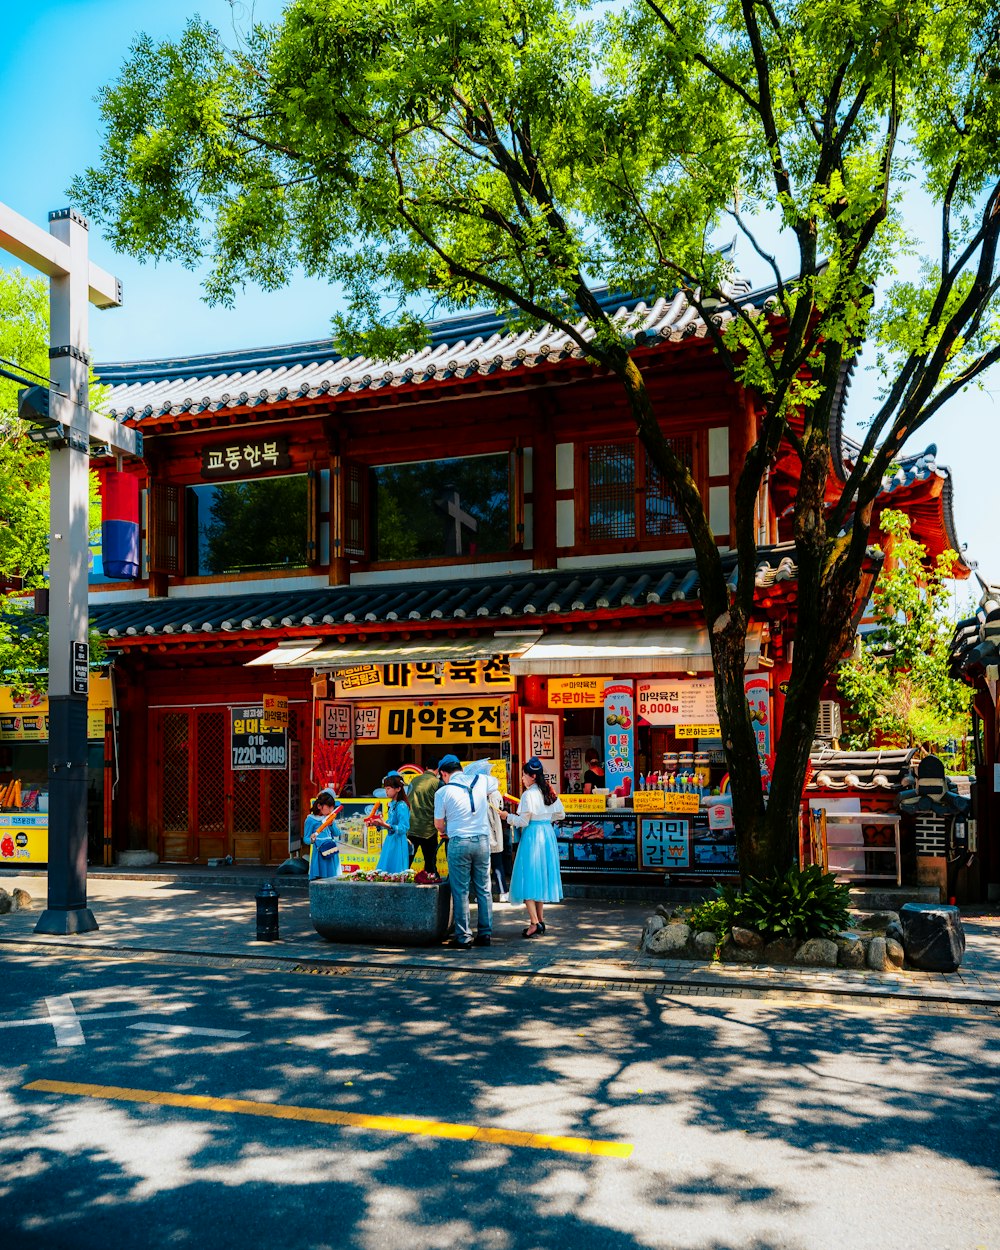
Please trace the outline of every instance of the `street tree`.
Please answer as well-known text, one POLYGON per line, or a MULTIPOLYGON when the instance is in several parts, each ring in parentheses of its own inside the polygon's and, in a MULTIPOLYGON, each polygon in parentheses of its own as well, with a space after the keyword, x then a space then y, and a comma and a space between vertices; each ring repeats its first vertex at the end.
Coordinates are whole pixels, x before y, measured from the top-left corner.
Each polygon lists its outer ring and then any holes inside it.
POLYGON ((578 6, 559 0, 293 0, 277 23, 250 28, 230 47, 211 26, 193 19, 176 42, 137 41, 116 83, 101 93, 105 133, 101 163, 74 182, 72 194, 122 251, 210 264, 208 298, 228 302, 245 281, 275 289, 300 269, 343 284, 347 311, 334 322, 340 346, 377 357, 424 343, 428 312, 490 306, 507 311, 512 326, 553 326, 620 382, 641 439, 677 503, 697 559, 743 868, 757 875, 782 870, 794 855, 798 806, 822 688, 851 643, 858 611, 870 588, 869 528, 884 474, 914 432, 998 358, 996 253, 1000 221, 998 10, 989 0, 629 0, 623 5, 578 6), (734 487, 738 584, 729 587, 704 500, 691 474, 664 438, 633 339, 602 310, 593 293, 601 281, 654 298, 682 292, 703 317, 721 365, 752 398, 757 433, 734 487), (794 660, 768 802, 764 803, 742 679, 758 552, 755 511, 780 448, 793 456, 800 484, 790 519, 800 582, 794 660), (844 368, 864 348, 885 382, 840 497, 827 500, 833 404, 844 368), (726 257, 714 243, 723 227, 741 232, 773 274, 773 294, 762 309, 733 301, 726 257), (901 217, 901 195, 918 186, 939 214, 937 247, 912 282, 894 276, 910 245, 901 217), (795 261, 785 273, 774 258, 776 233, 790 241, 795 261))
POLYGON ((953 625, 946 614, 950 595, 949 581, 957 553, 945 550, 931 563, 925 547, 911 536, 909 519, 899 510, 885 510, 879 523, 888 557, 879 574, 870 603, 871 629, 858 639, 853 653, 840 667, 837 686, 847 705, 846 737, 853 748, 916 746, 924 753, 945 754, 954 751, 953 744, 964 739, 968 729, 971 698, 970 687, 949 677, 953 625))

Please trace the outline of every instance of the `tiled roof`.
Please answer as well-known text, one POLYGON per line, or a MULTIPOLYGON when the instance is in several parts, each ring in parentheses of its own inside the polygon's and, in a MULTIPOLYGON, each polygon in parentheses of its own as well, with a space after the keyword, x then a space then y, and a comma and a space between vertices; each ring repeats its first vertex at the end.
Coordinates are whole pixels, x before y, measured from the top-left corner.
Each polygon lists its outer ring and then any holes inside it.
POLYGON ((1000 665, 1000 587, 983 584, 984 592, 975 616, 958 622, 952 637, 950 661, 950 675, 954 678, 972 683, 989 666, 1000 665))
POLYGON ((805 790, 876 790, 899 791, 905 785, 912 784, 912 763, 916 748, 854 752, 825 749, 810 756, 813 773, 805 790))
MULTIPOLYGON (((582 357, 582 350, 565 333, 546 327, 513 334, 507 331, 503 318, 485 313, 434 322, 428 347, 396 361, 337 356, 328 341, 168 360, 96 365, 95 372, 111 389, 107 412, 119 420, 152 418, 183 413, 254 407, 266 403, 313 400, 322 395, 396 388, 436 380, 529 369, 549 362, 582 357)), ((682 293, 650 303, 602 288, 594 293, 613 318, 638 343, 707 336, 707 326, 682 293)), ((768 306, 768 292, 747 295, 744 283, 734 283, 731 297, 748 310, 768 306)), ((733 308, 721 305, 712 317, 719 325, 734 317, 733 308)), ((585 318, 576 323, 580 333, 588 339, 594 332, 585 318)))
MULTIPOLYGON (((377 625, 405 628, 407 622, 441 622, 443 626, 492 622, 506 628, 512 620, 559 614, 582 621, 588 614, 601 610, 698 602, 699 580, 694 560, 690 558, 615 568, 580 569, 511 574, 432 582, 400 581, 391 585, 330 587, 321 589, 222 594, 197 598, 164 598, 90 605, 91 624, 110 640, 140 635, 205 634, 221 633, 229 635, 288 629, 323 630, 335 627, 362 630, 377 625)), ((763 550, 754 583, 764 589, 795 580, 797 574, 789 545, 763 550)), ((734 585, 736 576, 735 554, 722 557, 734 585)))

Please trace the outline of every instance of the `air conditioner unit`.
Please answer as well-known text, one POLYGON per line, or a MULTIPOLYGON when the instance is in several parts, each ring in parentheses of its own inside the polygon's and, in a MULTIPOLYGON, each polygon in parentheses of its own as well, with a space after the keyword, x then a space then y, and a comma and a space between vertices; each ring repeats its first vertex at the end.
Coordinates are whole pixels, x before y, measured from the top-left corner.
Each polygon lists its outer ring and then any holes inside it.
POLYGON ((816 730, 816 739, 829 741, 840 738, 842 731, 841 711, 839 703, 833 700, 821 700, 820 704, 816 730))

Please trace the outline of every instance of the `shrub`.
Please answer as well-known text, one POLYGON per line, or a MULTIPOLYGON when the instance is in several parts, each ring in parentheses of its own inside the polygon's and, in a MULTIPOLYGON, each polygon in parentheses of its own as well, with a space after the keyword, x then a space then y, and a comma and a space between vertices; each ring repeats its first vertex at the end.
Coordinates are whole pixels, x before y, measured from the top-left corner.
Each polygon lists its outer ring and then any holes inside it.
POLYGON ((833 873, 824 873, 818 865, 810 865, 802 869, 792 869, 782 877, 767 879, 747 878, 742 891, 734 899, 732 923, 758 932, 768 939, 785 938, 798 942, 811 937, 824 937, 849 926, 849 887, 845 884, 838 884, 833 873))
POLYGON ((715 896, 696 905, 689 912, 688 921, 694 932, 710 931, 717 934, 721 943, 728 934, 733 924, 734 909, 738 901, 738 894, 733 885, 721 884, 716 887, 715 896))

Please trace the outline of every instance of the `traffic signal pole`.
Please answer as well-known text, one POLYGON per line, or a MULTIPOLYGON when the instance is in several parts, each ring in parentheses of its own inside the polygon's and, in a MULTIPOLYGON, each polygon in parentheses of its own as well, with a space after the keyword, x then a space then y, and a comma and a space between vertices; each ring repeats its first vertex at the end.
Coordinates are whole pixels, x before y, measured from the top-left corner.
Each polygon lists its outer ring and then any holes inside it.
MULTIPOLYGON (((141 434, 90 412, 88 398, 88 303, 104 308, 121 305, 121 283, 89 262, 87 220, 70 208, 50 214, 48 234, 0 203, 0 247, 50 277, 50 370, 52 381, 45 425, 61 430, 50 451, 49 741, 48 750, 49 810, 48 900, 35 932, 64 935, 91 932, 99 927, 87 903, 87 700, 89 673, 87 574, 89 540, 89 461, 91 444, 105 446, 114 454, 141 455, 141 434)), ((38 413, 24 412, 27 420, 39 420, 38 413)))

